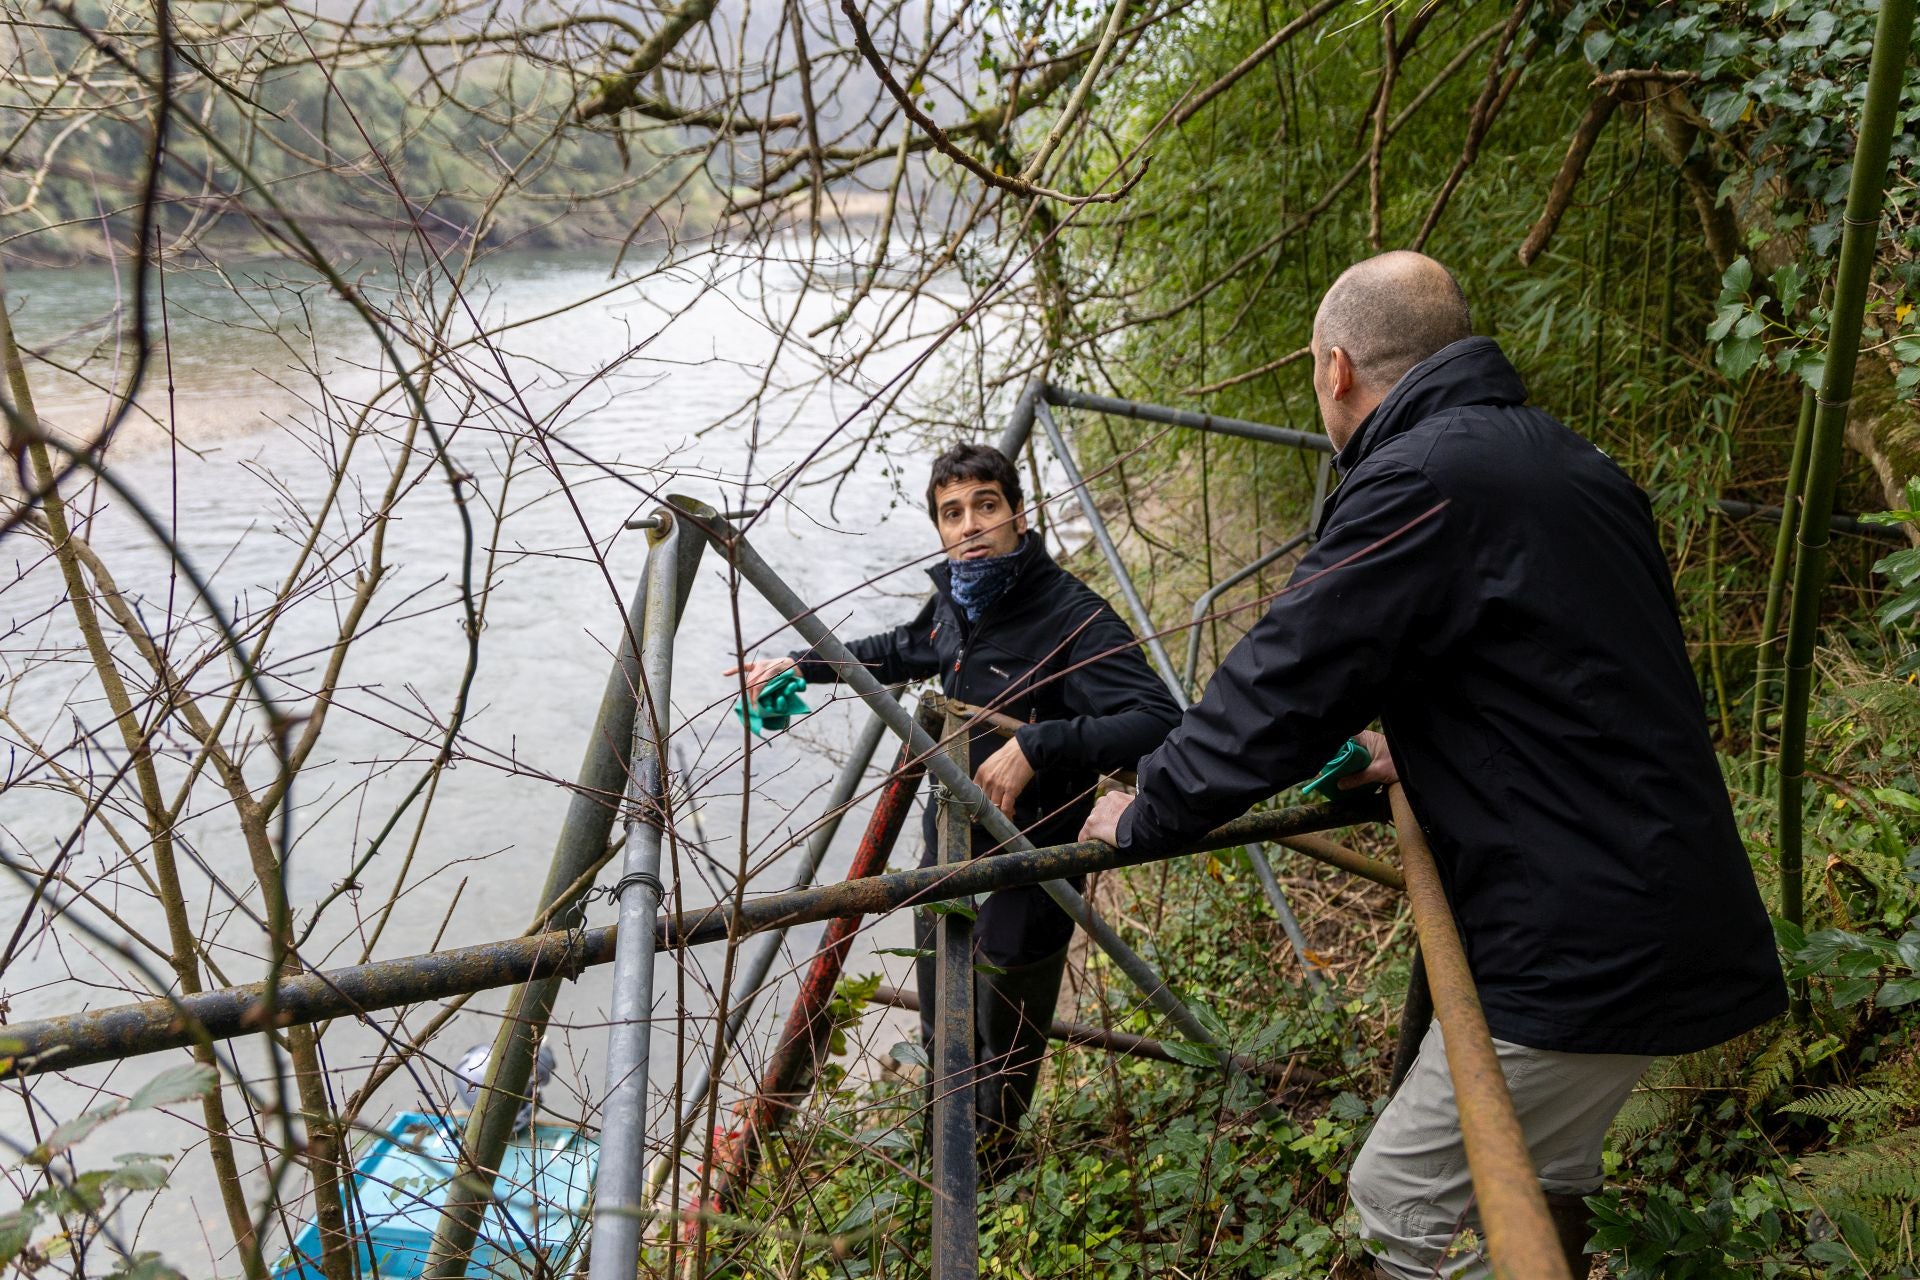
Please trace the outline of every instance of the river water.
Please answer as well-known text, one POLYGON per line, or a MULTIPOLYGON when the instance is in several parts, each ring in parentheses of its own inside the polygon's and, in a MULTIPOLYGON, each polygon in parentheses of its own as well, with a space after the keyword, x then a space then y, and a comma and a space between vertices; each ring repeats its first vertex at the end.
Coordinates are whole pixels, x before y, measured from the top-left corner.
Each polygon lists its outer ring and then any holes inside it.
MULTIPOLYGON (((726 275, 639 262, 619 285, 603 255, 504 254, 467 291, 487 325, 516 320, 499 356, 468 350, 469 386, 443 378, 433 400, 454 458, 471 476, 479 554, 495 561, 461 759, 441 776, 416 836, 417 806, 361 877, 366 888, 332 903, 302 957, 316 967, 359 961, 383 903, 399 902, 372 952, 381 958, 514 936, 529 923, 646 546, 622 525, 667 490, 729 507, 754 506, 824 444, 865 431, 868 395, 930 350, 909 334, 838 381, 815 381, 819 361, 777 341, 776 319, 797 307, 801 334, 834 316, 839 302, 779 264, 726 275), (778 389, 753 416, 734 413, 765 380, 778 389), (564 444, 529 447, 529 416, 564 444)), ((346 434, 316 421, 347 416, 389 372, 365 325, 337 301, 285 269, 261 268, 236 291, 182 274, 167 279, 166 334, 133 419, 113 450, 114 475, 171 528, 228 613, 248 617, 281 586, 346 434)), ((425 455, 415 460, 386 548, 390 568, 352 650, 321 744, 297 784, 289 892, 301 920, 332 891, 434 751, 462 670, 461 540, 448 484, 425 455)), ((81 805, 35 757, 35 741, 58 749, 63 767, 103 779, 122 759, 100 692, 75 642, 56 567, 15 535, 0 586, 8 784, 0 793, 0 839, 43 864, 74 829, 81 805)), ((918 564, 938 547, 918 500, 927 448, 897 429, 839 487, 794 487, 753 526, 755 546, 805 599, 839 601, 826 616, 849 637, 901 620, 926 590, 918 564)), ((741 854, 740 734, 729 709, 736 623, 724 576, 709 555, 680 630, 673 682, 676 764, 696 794, 682 821, 706 840, 715 866, 688 854, 678 889, 696 906, 724 890, 741 854)), ((180 1153, 170 1186, 128 1205, 115 1226, 192 1275, 237 1274, 191 1106, 115 1120, 76 1150, 78 1168, 101 1167, 122 1151, 180 1153)), ((187 900, 229 981, 260 977, 259 894, 216 785, 203 780, 181 832, 187 900)), ((812 821, 858 721, 854 705, 814 688, 815 716, 753 750, 747 845, 756 862, 812 821)), ((10 1021, 126 1002, 146 991, 133 966, 101 943, 55 925, 0 975, 10 1021)), ((100 268, 10 273, 8 298, 23 345, 66 355, 114 336, 99 320, 123 300, 128 278, 100 268)), ((120 498, 97 496, 87 535, 154 631, 173 626, 182 652, 205 638, 187 586, 120 498)), ((157 906, 105 829, 138 832, 131 786, 77 840, 69 867, 113 913, 72 905, 110 943, 165 936, 157 906)), ((566 985, 549 1039, 562 1064, 548 1103, 559 1116, 588 1116, 601 1089, 608 969, 566 985)), ((276 628, 265 660, 284 705, 303 710, 352 583, 307 592, 276 628)), ((699 1015, 719 979, 719 950, 710 948, 658 973, 654 1116, 675 1067, 675 1002, 699 1015)), ((123 1093, 186 1056, 168 1053, 35 1084, 38 1126, 97 1102, 92 1087, 123 1093)), ((396 455, 393 425, 379 418, 351 464, 334 538, 376 504, 396 455)), ((933 354, 919 384, 947 407, 973 399, 978 328, 933 354)), ((37 369, 42 415, 63 429, 87 433, 101 409, 82 382, 37 369)), ((338 1022, 323 1042, 337 1097, 351 1091, 380 1042, 368 1029, 338 1022)), ((848 969, 906 980, 909 960, 873 952, 907 942, 904 919, 866 931, 848 969)), ((480 995, 436 1043, 443 1059, 492 1036, 502 993, 480 995)), ((771 608, 744 590, 737 622, 750 650, 782 651, 797 642, 771 608)), ((442 1071, 395 1075, 363 1119, 374 1124, 444 1088, 442 1071)), ((0 920, 10 932, 26 901, 21 881, 0 879, 0 920)), ((0 1131, 27 1142, 27 1107, 10 1088, 0 1131)), ((864 813, 844 826, 822 875, 842 873, 864 813)), ((819 927, 796 930, 778 971, 805 965, 819 927)), ((233 1045, 240 1067, 260 1085, 268 1063, 258 1042, 233 1045)), ((792 854, 760 870, 754 889, 785 887, 792 854)), ((755 1045, 786 1006, 785 988, 762 1002, 755 1045)), ((867 1030, 879 1050, 908 1032, 897 1015, 867 1030)), ((90 365, 94 378, 125 377, 129 355, 90 365)), ((931 333, 951 314, 929 302, 916 327, 931 333)), ((187 744, 168 743, 167 777, 178 778, 187 744)), ((202 691, 225 683, 218 668, 195 679, 202 691)), ((589 923, 608 923, 612 906, 599 901, 589 923)), ((910 866, 912 836, 893 861, 910 866)))

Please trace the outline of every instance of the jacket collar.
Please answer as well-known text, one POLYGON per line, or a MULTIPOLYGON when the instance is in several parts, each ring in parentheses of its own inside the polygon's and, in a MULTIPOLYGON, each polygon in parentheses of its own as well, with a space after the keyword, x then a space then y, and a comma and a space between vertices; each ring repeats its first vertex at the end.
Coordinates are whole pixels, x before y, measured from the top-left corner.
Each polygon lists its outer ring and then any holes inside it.
MULTIPOLYGON (((1051 566, 1054 562, 1037 530, 1030 528, 1024 537, 1014 574, 998 599, 1006 599, 1033 577, 1039 565, 1051 566)), ((936 590, 952 606, 950 560, 943 556, 940 561, 926 570, 936 590)))
POLYGON ((1407 372, 1362 423, 1337 456, 1336 464, 1344 476, 1384 443, 1404 433, 1438 412, 1467 405, 1511 405, 1524 403, 1528 396, 1519 375, 1492 338, 1475 336, 1448 345, 1407 372))

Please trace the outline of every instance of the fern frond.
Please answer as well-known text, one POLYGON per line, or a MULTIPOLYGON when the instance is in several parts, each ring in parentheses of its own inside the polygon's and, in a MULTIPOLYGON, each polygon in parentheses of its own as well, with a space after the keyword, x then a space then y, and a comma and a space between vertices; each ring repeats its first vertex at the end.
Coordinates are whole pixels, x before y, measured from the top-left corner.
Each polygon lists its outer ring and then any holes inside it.
POLYGON ((1886 1088, 1896 1095, 1896 1107, 1902 1111, 1920 1110, 1920 1057, 1909 1053, 1884 1060, 1861 1078, 1862 1084, 1886 1088))
POLYGON ((1877 1200, 1920 1204, 1920 1126, 1913 1126, 1858 1145, 1807 1157, 1803 1163, 1806 1180, 1817 1191, 1863 1201, 1877 1200))
POLYGON ((1685 1111, 1688 1101, 1687 1094, 1643 1085, 1630 1094, 1614 1121, 1610 1131, 1611 1141, 1628 1142, 1650 1135, 1676 1120, 1685 1111))
POLYGON ((1804 1035, 1799 1027, 1790 1026, 1781 1030, 1753 1060, 1747 1070, 1742 1089, 1743 1099, 1748 1107, 1756 1106, 1794 1076, 1803 1057, 1804 1035))
POLYGON ((1799 1114, 1836 1122, 1855 1123, 1883 1117, 1901 1106, 1902 1098, 1898 1091, 1885 1088, 1850 1086, 1836 1086, 1818 1090, 1778 1108, 1782 1112, 1799 1114))

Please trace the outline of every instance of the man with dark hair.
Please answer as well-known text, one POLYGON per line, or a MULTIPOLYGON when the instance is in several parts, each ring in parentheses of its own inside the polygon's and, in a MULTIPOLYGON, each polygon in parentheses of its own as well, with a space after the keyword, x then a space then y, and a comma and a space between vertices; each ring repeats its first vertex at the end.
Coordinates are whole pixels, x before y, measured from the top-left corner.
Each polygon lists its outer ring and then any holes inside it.
MULTIPOLYGON (((933 464, 926 502, 947 558, 930 570, 934 592, 912 622, 848 644, 856 659, 884 683, 901 684, 937 676, 946 697, 1011 716, 1022 726, 1005 740, 985 722, 974 730, 969 746, 976 784, 1037 846, 1070 842, 1093 806, 1093 788, 1100 774, 1130 768, 1176 724, 1180 710, 1140 653, 1135 636, 1105 600, 1053 561, 1039 536, 1028 532, 1018 473, 1011 461, 993 448, 968 443, 942 453, 933 464)), ((996 1156, 1007 1152, 1036 1085, 1074 923, 1037 885, 994 892, 980 907, 976 923, 976 1057, 982 1071, 975 1098, 983 1147, 996 1156)), ((754 660, 744 668, 751 697, 771 678, 795 666, 811 684, 839 679, 833 664, 805 650, 782 658, 754 660)), ((924 957, 918 965, 923 1039, 932 1046, 933 965, 924 957)), ((937 860, 935 805, 925 808, 923 866, 937 860)), ((971 840, 974 857, 995 852, 994 840, 976 824, 971 840)), ((920 948, 931 947, 931 916, 921 912, 915 922, 920 948)))
MULTIPOLYGON (((1129 850, 1173 850, 1313 772, 1348 736, 1361 735, 1375 755, 1359 783, 1399 780, 1423 825, 1441 872, 1515 1107, 1575 1276, 1585 1276, 1588 1214, 1581 1198, 1600 1187, 1604 1133, 1653 1055, 1687 1053, 1724 1041, 1782 1012, 1786 993, 1769 926, 1719 771, 1649 504, 1641 490, 1597 448, 1528 403, 1520 378, 1492 339, 1472 336, 1460 287, 1441 265, 1416 253, 1391 253, 1357 264, 1331 286, 1315 319, 1313 385, 1344 481, 1323 513, 1320 538, 1268 612, 1230 653, 1177 730, 1139 766, 1137 796, 1104 798, 1082 833, 1129 850), (1364 730, 1378 716, 1386 736, 1364 730)), ((1449 1248, 1472 1218, 1471 1184, 1438 1023, 1354 1162, 1350 1193, 1383 1278, 1486 1276, 1486 1259, 1449 1248)))

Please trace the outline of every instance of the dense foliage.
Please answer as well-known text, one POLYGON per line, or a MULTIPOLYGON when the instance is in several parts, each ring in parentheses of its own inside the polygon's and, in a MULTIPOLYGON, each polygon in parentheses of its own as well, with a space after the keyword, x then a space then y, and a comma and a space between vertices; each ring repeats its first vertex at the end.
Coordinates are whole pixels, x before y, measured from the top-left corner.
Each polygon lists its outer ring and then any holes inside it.
MULTIPOLYGON (((1377 248, 1423 243, 1465 281, 1480 329, 1503 341, 1539 401, 1620 460, 1654 496, 1702 683, 1763 893, 1778 901, 1767 691, 1754 676, 1775 530, 1719 515, 1718 499, 1778 504, 1803 396, 1820 374, 1830 282, 1876 10, 1867 3, 1589 3, 1533 9, 1501 55, 1509 6, 1400 7, 1385 30, 1380 8, 1281 48, 1216 105, 1160 132, 1185 95, 1231 68, 1284 21, 1270 6, 1225 1, 1166 28, 1105 90, 1156 157, 1126 211, 1075 220, 1056 259, 1060 380, 1311 430, 1316 420, 1302 349, 1318 295, 1345 264, 1377 248), (1542 215, 1574 134, 1598 114, 1598 137, 1543 249, 1526 265, 1515 254, 1542 215), (1385 47, 1398 39, 1389 111, 1376 112, 1385 47), (1381 195, 1368 193, 1376 136, 1381 195)), ((1606 1273, 1628 1277, 1916 1276, 1920 1180, 1920 706, 1912 660, 1920 553, 1857 536, 1840 540, 1813 732, 1808 922, 1778 926, 1783 964, 1805 993, 1807 1012, 1708 1053, 1661 1063, 1628 1104, 1609 1143, 1609 1188, 1591 1201, 1606 1273)), ((1316 1004, 1229 861, 1133 876, 1126 891, 1185 924, 1141 929, 1181 984, 1212 994, 1242 1041, 1301 1048, 1330 1077, 1271 1125, 1216 1081, 1155 1064, 1058 1055, 1032 1166, 992 1191, 983 1241, 989 1265, 1008 1275, 1318 1275, 1357 1256, 1338 1183, 1376 1105, 1405 962, 1389 907, 1345 901, 1319 924, 1341 980, 1333 1004, 1316 1004)), ((1116 468, 1115 502, 1163 620, 1183 621, 1192 595, 1304 524, 1313 470, 1281 450, 1104 423, 1081 432, 1082 447, 1116 468)), ((1839 509, 1896 508, 1881 527, 1911 532, 1920 342, 1916 151, 1920 64, 1909 63, 1839 509)), ((833 1214, 892 1213, 909 1232, 849 1263, 815 1252, 806 1274, 924 1274, 918 1207, 865 1163, 820 1155, 833 1214)), ((1238 630, 1231 618, 1207 641, 1217 652, 1238 630)))

